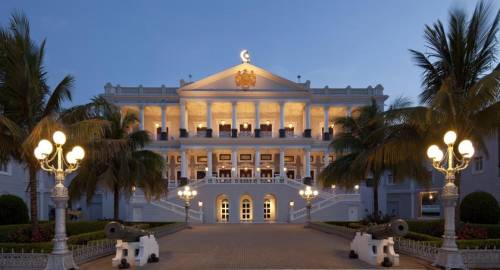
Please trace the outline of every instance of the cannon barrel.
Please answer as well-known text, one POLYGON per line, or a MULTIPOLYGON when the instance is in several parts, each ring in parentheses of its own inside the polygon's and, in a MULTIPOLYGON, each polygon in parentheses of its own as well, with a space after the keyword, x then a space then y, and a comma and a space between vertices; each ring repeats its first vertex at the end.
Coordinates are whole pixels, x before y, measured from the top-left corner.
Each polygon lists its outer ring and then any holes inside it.
POLYGON ((111 222, 106 225, 105 230, 106 235, 108 239, 113 239, 117 240, 119 239, 126 242, 138 242, 141 236, 145 236, 150 234, 150 232, 140 229, 134 227, 126 226, 117 222, 111 222))
POLYGON ((364 232, 371 234, 373 239, 384 239, 390 237, 400 237, 405 236, 408 232, 408 226, 407 222, 401 219, 395 219, 388 223, 370 226, 365 229, 364 232))

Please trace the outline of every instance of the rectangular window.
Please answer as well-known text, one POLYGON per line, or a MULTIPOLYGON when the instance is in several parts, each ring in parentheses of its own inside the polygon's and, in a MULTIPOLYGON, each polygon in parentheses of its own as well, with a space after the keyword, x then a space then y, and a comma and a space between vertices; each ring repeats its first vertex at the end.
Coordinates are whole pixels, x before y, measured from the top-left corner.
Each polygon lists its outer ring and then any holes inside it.
POLYGON ((0 163, 0 174, 10 174, 10 167, 8 162, 6 163, 0 163))
POLYGON ((196 158, 196 162, 199 164, 203 164, 207 163, 207 156, 197 156, 196 158))
POLYGON ((285 163, 291 163, 295 162, 295 156, 284 156, 284 159, 285 163))
POLYGON ((440 216, 441 212, 441 206, 437 192, 420 192, 421 206, 421 213, 420 213, 422 217, 433 217, 440 216))
POLYGON ((395 184, 393 174, 388 174, 387 177, 387 185, 393 185, 395 184))
POLYGON ((479 173, 483 172, 483 157, 481 156, 479 156, 474 158, 473 171, 477 173, 479 173))
POLYGON ((261 154, 261 161, 272 161, 273 159, 273 155, 271 154, 261 154))
POLYGON ((253 161, 252 156, 252 154, 240 154, 239 157, 239 161, 246 162, 244 161, 249 162, 253 161))
POLYGON ((219 154, 219 161, 231 161, 231 154, 219 154))

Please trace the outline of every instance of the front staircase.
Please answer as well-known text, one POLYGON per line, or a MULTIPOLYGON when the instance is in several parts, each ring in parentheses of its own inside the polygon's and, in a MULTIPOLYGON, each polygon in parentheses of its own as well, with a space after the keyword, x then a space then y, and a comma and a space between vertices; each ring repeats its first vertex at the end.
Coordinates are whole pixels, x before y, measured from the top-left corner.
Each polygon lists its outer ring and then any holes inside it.
MULTIPOLYGON (((296 190, 297 195, 301 189, 305 189, 307 186, 300 181, 279 177, 274 178, 208 178, 190 181, 188 185, 193 189, 199 190, 203 187, 209 185, 261 185, 265 186, 284 185, 292 188, 296 190)), ((140 189, 135 192, 130 200, 131 204, 149 204, 172 213, 181 217, 185 217, 185 206, 178 200, 177 193, 179 190, 184 189, 184 186, 175 186, 169 182, 169 191, 167 195, 159 199, 148 202, 140 189)), ((324 190, 318 189, 319 193, 317 198, 313 202, 311 209, 311 214, 315 213, 340 203, 348 203, 361 204, 360 194, 357 192, 351 192, 335 193, 330 190, 324 190)), ((305 219, 307 212, 306 206, 296 209, 290 209, 288 221, 293 222, 298 222, 305 219)), ((201 209, 197 210, 194 207, 189 210, 189 217, 191 221, 198 222, 203 222, 203 212, 201 209)))

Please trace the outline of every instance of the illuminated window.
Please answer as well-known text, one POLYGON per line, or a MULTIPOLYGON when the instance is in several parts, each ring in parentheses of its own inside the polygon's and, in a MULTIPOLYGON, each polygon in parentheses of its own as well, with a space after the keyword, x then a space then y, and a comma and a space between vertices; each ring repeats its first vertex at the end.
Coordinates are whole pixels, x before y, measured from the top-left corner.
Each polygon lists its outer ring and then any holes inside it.
POLYGON ((422 192, 420 193, 421 203, 421 216, 426 217, 433 217, 440 216, 441 212, 441 207, 439 199, 438 194, 437 192, 422 192))
POLYGON ((243 199, 241 203, 241 220, 244 221, 248 221, 252 220, 251 214, 252 208, 251 203, 249 199, 243 199))
POLYGON ((272 215, 271 214, 271 200, 269 199, 265 199, 264 202, 264 220, 271 220, 272 215))
POLYGON ((228 199, 223 199, 221 203, 221 221, 225 222, 229 221, 229 203, 228 199))

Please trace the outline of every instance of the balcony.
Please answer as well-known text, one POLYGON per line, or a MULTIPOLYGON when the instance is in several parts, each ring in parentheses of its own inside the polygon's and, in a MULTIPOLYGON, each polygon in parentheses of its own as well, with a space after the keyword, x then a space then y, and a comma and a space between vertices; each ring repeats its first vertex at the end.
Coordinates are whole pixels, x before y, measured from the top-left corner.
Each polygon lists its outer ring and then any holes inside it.
POLYGON ((219 131, 219 137, 222 138, 231 138, 232 136, 232 132, 230 131, 219 131))
POLYGON ((253 133, 250 131, 240 131, 238 136, 240 137, 249 138, 249 137, 253 137, 253 133))
POLYGON ((261 129, 260 134, 260 136, 266 138, 271 138, 272 136, 272 131, 262 131, 261 129))

